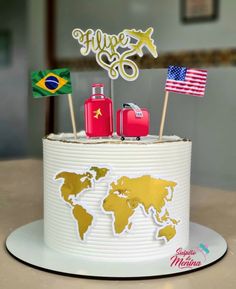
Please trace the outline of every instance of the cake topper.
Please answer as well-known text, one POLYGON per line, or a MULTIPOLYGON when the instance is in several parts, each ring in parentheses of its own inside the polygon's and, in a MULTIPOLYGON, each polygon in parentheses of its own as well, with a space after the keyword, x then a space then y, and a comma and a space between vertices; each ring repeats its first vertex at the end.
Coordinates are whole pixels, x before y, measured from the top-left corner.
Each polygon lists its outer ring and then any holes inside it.
POLYGON ((65 68, 50 70, 38 71, 33 71, 31 74, 32 93, 34 98, 39 98, 58 95, 62 95, 67 94, 68 96, 68 100, 70 112, 73 131, 76 140, 77 135, 76 128, 74 112, 72 97, 71 92, 72 94, 72 87, 71 82, 70 73, 69 69, 65 68))
POLYGON ((96 60, 99 65, 108 72, 109 77, 112 79, 116 79, 120 76, 128 81, 132 81, 138 78, 139 72, 138 67, 134 61, 129 58, 132 56, 137 55, 142 58, 143 54, 143 48, 145 47, 151 53, 154 58, 158 57, 157 49, 152 38, 153 28, 149 27, 146 31, 131 29, 125 29, 117 35, 114 34, 110 35, 103 32, 99 29, 95 31, 91 29, 84 31, 76 27, 72 32, 73 38, 77 40, 81 47, 80 51, 83 56, 85 56, 92 52, 95 54, 96 60))
POLYGON ((72 93, 72 89, 70 76, 70 72, 67 68, 63 68, 61 69, 48 70, 40 71, 33 71, 31 74, 32 85, 32 89, 33 97, 36 98, 42 98, 42 97, 58 95, 64 94, 68 94, 72 93))
POLYGON ((136 140, 140 141, 140 137, 147 136, 149 133, 149 111, 145 108, 140 108, 137 104, 131 103, 124 103, 122 108, 117 111, 116 121, 117 135, 120 136, 122 141, 127 137, 136 137, 136 140))
POLYGON ((93 83, 92 86, 92 93, 90 97, 85 101, 84 106, 84 110, 85 130, 87 137, 112 137, 113 131, 113 105, 112 100, 104 95, 104 83, 93 83))
POLYGON ((195 96, 199 97, 203 97, 205 93, 206 84, 207 78, 207 70, 199 69, 195 69, 170 65, 168 69, 166 84, 165 89, 165 94, 163 107, 160 127, 159 132, 159 139, 161 140, 162 138, 167 108, 169 95, 169 92, 172 92, 180 94, 186 94, 195 96))

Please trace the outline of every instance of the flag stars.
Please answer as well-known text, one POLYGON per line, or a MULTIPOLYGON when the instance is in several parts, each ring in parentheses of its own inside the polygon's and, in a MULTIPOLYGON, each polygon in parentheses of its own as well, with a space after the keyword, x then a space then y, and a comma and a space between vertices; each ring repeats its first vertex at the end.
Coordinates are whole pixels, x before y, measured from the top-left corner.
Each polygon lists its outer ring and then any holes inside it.
POLYGON ((187 69, 186 67, 170 66, 168 68, 168 77, 166 78, 173 80, 180 81, 184 81, 185 79, 187 69))

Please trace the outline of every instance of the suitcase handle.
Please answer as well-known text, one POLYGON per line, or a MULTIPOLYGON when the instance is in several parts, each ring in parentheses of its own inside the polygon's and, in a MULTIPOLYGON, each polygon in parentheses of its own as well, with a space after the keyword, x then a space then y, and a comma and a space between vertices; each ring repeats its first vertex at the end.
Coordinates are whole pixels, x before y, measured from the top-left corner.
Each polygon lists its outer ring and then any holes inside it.
POLYGON ((139 106, 133 103, 125 103, 124 105, 123 103, 123 108, 130 108, 135 112, 135 116, 138 118, 143 118, 143 114, 142 111, 139 106))
POLYGON ((99 98, 104 99, 106 96, 104 94, 100 94, 96 93, 98 94, 92 94, 90 97, 93 99, 99 98))
POLYGON ((92 93, 91 97, 96 96, 102 96, 102 98, 106 97, 104 95, 104 84, 102 83, 95 83, 93 84, 92 85, 92 93))

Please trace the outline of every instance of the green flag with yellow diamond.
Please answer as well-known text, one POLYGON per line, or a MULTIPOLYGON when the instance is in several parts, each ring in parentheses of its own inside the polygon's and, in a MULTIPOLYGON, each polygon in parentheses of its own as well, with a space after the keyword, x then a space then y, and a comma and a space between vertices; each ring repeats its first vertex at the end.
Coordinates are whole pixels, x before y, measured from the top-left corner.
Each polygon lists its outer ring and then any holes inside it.
POLYGON ((70 76, 70 72, 66 67, 62 69, 47 70, 41 71, 36 71, 32 72, 31 77, 32 81, 33 97, 35 98, 39 98, 47 96, 59 95, 64 94, 68 94, 72 93, 72 89, 70 76))

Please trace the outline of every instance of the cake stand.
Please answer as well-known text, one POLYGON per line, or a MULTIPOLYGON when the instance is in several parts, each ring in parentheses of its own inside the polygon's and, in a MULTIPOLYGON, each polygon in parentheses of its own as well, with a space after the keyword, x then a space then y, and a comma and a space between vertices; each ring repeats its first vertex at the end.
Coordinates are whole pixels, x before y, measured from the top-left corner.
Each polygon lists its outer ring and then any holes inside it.
POLYGON ((96 261, 89 259, 67 254, 63 254, 52 249, 45 245, 43 235, 43 220, 39 220, 20 227, 10 234, 6 241, 6 247, 10 254, 26 264, 40 269, 62 274, 72 275, 81 277, 123 279, 130 279, 162 277, 172 275, 190 272, 201 269, 213 264, 224 256, 227 250, 227 244, 223 237, 213 230, 204 226, 194 223, 190 223, 190 241, 188 247, 183 249, 179 249, 176 255, 168 256, 164 258, 155 258, 138 262, 125 260, 123 261, 113 262, 104 260, 96 261))

